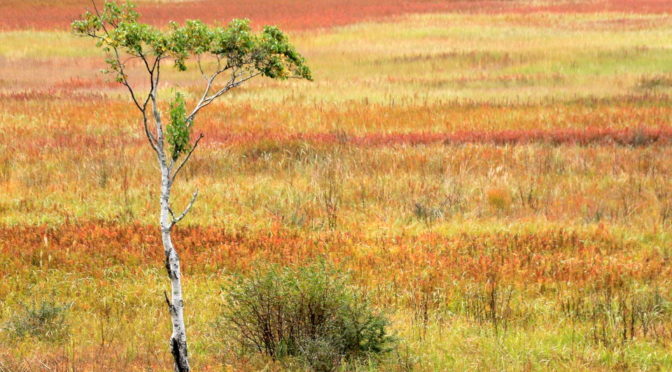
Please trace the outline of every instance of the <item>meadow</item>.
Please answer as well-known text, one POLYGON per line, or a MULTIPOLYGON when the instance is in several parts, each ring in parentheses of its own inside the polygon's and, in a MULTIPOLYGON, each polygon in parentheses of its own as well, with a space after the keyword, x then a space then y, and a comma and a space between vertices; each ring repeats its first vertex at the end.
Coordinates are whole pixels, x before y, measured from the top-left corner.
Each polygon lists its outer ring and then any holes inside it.
MULTIPOLYGON (((343 371, 584 370, 662 371, 672 369, 672 125, 672 19, 665 1, 530 2, 526 1, 344 1, 294 1, 278 10, 276 2, 260 0, 219 5, 207 0, 190 7, 181 2, 144 1, 140 8, 152 23, 161 24, 172 17, 197 17, 209 21, 238 15, 282 25, 312 66, 315 82, 259 80, 235 90, 199 117, 198 128, 206 137, 177 190, 177 203, 186 203, 194 187, 202 190, 199 200, 174 237, 185 271, 186 313, 193 369, 219 371, 288 370, 287 364, 241 351, 216 325, 226 282, 233 276, 270 264, 300 266, 321 259, 349 272, 352 280, 390 320, 399 347, 382 359, 342 365, 343 371)), ((167 287, 157 226, 156 167, 137 116, 123 89, 100 73, 102 58, 91 42, 68 33, 67 25, 86 5, 74 0, 52 5, 45 1, 10 2, 0 8, 0 371, 166 371, 172 368, 166 340, 170 332, 163 295, 167 287), (44 303, 66 308, 60 337, 20 336, 9 327, 26 310, 44 303)), ((194 101, 199 93, 199 75, 170 72, 160 94, 183 91, 194 101)))

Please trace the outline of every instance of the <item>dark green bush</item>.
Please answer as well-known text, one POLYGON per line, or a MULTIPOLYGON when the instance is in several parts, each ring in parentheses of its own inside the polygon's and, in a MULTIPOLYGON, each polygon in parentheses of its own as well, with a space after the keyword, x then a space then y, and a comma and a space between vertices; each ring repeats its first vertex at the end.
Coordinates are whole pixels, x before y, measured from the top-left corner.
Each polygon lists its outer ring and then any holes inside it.
POLYGON ((22 309, 14 314, 6 323, 3 328, 12 338, 19 339, 30 337, 43 341, 54 342, 60 342, 66 339, 69 335, 69 327, 66 316, 71 305, 58 305, 49 301, 43 301, 38 305, 34 303, 30 306, 24 305, 22 309))
POLYGON ((237 277, 225 291, 225 309, 217 328, 222 332, 234 333, 243 347, 263 353, 275 359, 293 357, 303 362, 315 371, 332 371, 343 361, 376 356, 393 349, 394 341, 387 331, 388 320, 373 311, 365 297, 347 282, 347 276, 321 263, 299 268, 280 268, 274 266, 264 271, 259 270, 248 277, 237 277))

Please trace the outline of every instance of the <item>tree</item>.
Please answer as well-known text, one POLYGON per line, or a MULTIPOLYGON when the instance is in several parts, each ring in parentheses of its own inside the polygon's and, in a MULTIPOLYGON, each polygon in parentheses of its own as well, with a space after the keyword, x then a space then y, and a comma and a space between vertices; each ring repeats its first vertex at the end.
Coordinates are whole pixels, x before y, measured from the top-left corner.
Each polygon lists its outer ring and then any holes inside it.
POLYGON ((229 91, 256 77, 279 79, 298 78, 312 80, 311 73, 303 58, 289 42, 285 34, 276 27, 266 26, 261 32, 253 33, 248 20, 234 20, 224 27, 210 27, 197 20, 186 21, 183 26, 173 22, 164 30, 138 22, 139 15, 130 1, 123 4, 107 1, 100 10, 92 0, 94 11, 86 13, 71 25, 75 34, 95 39, 99 48, 106 53, 107 73, 111 74, 117 82, 126 87, 131 100, 142 117, 142 129, 157 159, 161 174, 160 197, 160 228, 165 257, 165 266, 171 282, 171 296, 165 295, 172 322, 170 345, 176 372, 190 371, 187 344, 179 257, 171 238, 171 229, 189 213, 198 195, 198 189, 181 213, 175 214, 171 206, 171 188, 203 137, 203 133, 192 139, 195 119, 201 110, 229 91), (179 91, 169 103, 169 122, 164 126, 159 94, 162 64, 171 60, 178 71, 186 71, 193 67, 198 69, 205 80, 203 92, 191 110, 187 110, 185 97, 179 91), (133 67, 131 61, 138 65, 148 84, 146 95, 129 78, 129 70, 133 67))

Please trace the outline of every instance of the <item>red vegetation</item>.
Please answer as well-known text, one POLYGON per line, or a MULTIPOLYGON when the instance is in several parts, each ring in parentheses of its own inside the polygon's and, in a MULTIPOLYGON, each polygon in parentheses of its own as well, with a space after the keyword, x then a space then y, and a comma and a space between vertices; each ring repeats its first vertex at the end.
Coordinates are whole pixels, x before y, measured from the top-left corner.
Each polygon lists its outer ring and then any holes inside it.
POLYGON ((572 129, 562 129, 549 131, 541 130, 511 130, 495 132, 458 132, 447 136, 443 143, 450 144, 473 143, 512 144, 538 143, 579 145, 600 144, 614 144, 632 146, 642 146, 657 143, 668 144, 672 138, 672 127, 663 127, 659 128, 632 128, 622 129, 600 128, 572 129))
MULTIPOLYGON (((536 12, 597 12, 604 11, 650 13, 668 13, 672 11, 668 1, 662 0, 611 0, 576 2, 567 2, 551 5, 529 5, 508 1, 422 0, 306 0, 283 1, 271 0, 237 1, 202 0, 177 3, 147 4, 138 7, 145 21, 161 25, 170 20, 181 21, 185 19, 201 19, 207 22, 226 22, 232 18, 251 18, 257 25, 266 24, 275 24, 290 29, 307 29, 342 25, 361 21, 410 13, 439 12, 529 13, 536 12)), ((0 29, 65 29, 90 3, 86 0, 68 0, 55 4, 39 0, 20 1, 8 0, 0 4, 0 29)))
POLYGON ((114 89, 119 87, 119 84, 115 82, 99 78, 93 79, 87 79, 79 77, 74 77, 69 79, 60 81, 53 85, 53 91, 63 91, 68 92, 74 90, 88 89, 95 90, 99 90, 102 88, 114 89))
MULTIPOLYGON (((658 145, 666 146, 672 144, 672 127, 649 128, 645 127, 628 129, 598 128, 545 130, 461 131, 450 133, 420 132, 398 133, 371 133, 360 135, 352 135, 342 132, 281 134, 276 132, 212 133, 205 137, 204 144, 218 147, 223 146, 232 146, 242 150, 250 155, 258 155, 286 150, 303 143, 319 146, 327 146, 336 145, 366 147, 403 146, 412 146, 441 144, 448 145, 487 144, 500 146, 534 144, 587 146, 591 145, 618 146, 630 146, 634 147, 658 145)), ((145 144, 145 138, 118 138, 112 140, 92 134, 82 133, 74 129, 66 129, 60 128, 58 133, 33 139, 29 141, 14 144, 15 148, 20 148, 26 151, 34 151, 47 148, 100 148, 122 146, 141 146, 145 144)))
POLYGON ((568 1, 564 3, 545 6, 533 7, 532 6, 520 9, 519 12, 545 12, 568 13, 572 12, 583 13, 606 12, 623 12, 646 13, 668 13, 672 12, 672 7, 669 0, 602 0, 600 1, 594 1, 572 2, 568 1))
POLYGON ((60 88, 52 88, 41 90, 28 90, 20 91, 0 92, 0 100, 7 101, 23 101, 27 102, 32 101, 60 101, 66 98, 75 100, 80 102, 85 101, 95 101, 97 102, 107 100, 106 94, 92 92, 88 93, 84 92, 79 92, 73 89, 72 86, 66 87, 64 86, 60 88))
MULTIPOLYGON (((292 29, 301 29, 325 27, 348 24, 362 20, 396 15, 406 13, 465 10, 503 6, 501 2, 495 1, 385 0, 326 0, 312 1, 304 0, 284 1, 270 0, 236 1, 202 0, 190 2, 154 4, 144 4, 138 8, 145 21, 154 24, 164 24, 169 20, 181 21, 185 19, 201 19, 207 22, 226 22, 232 18, 250 18, 257 24, 273 24, 292 29)), ((85 7, 90 7, 90 2, 83 0, 78 3, 71 1, 64 5, 58 6, 33 5, 36 0, 0 6, 0 25, 6 29, 22 29, 26 28, 49 29, 64 29, 80 14, 85 7)))
MULTIPOLYGON (((521 234, 501 233, 449 237, 428 233, 417 237, 407 236, 374 239, 346 233, 324 233, 307 236, 280 229, 249 235, 232 235, 217 227, 186 227, 176 230, 175 237, 187 272, 218 272, 222 270, 248 271, 258 260, 288 264, 301 264, 319 255, 353 270, 364 285, 392 284, 400 290, 419 284, 418 280, 431 280, 435 284, 465 280, 482 281, 494 274, 504 281, 526 285, 534 283, 570 282, 596 285, 617 286, 630 279, 645 280, 670 278, 672 272, 666 258, 655 250, 644 254, 603 230, 580 234, 560 230, 521 234), (361 246, 375 246, 381 249, 361 250, 361 246), (425 272, 431 272, 431 279, 426 277, 425 272), (395 273, 392 279, 388 273, 395 273)), ((67 224, 57 228, 41 226, 0 227, 0 254, 8 259, 6 270, 32 270, 36 267, 84 272, 100 278, 105 269, 118 264, 143 271, 143 267, 160 265, 163 256, 156 228, 144 225, 123 225, 103 223, 67 224)))
POLYGON ((209 136, 209 140, 218 143, 238 145, 246 145, 262 141, 275 143, 280 147, 284 143, 290 143, 300 141, 318 144, 346 144, 360 146, 426 145, 440 143, 448 145, 455 145, 473 143, 504 145, 543 143, 554 145, 587 145, 594 144, 607 145, 640 146, 655 144, 670 144, 672 140, 672 127, 649 128, 640 127, 623 129, 603 128, 536 130, 472 131, 460 131, 452 133, 372 133, 361 135, 350 135, 346 133, 320 133, 287 135, 268 133, 221 134, 209 136))

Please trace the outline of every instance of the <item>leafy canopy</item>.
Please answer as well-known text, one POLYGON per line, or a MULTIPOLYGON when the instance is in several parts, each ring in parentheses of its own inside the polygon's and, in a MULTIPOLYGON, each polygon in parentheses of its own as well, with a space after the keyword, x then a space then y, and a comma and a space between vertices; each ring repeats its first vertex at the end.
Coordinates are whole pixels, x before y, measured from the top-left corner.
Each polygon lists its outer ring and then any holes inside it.
POLYGON ((188 20, 183 26, 171 21, 168 29, 164 31, 138 21, 140 15, 135 10, 135 5, 129 2, 122 4, 107 1, 100 12, 86 12, 79 21, 72 22, 72 29, 77 35, 95 37, 98 41, 96 45, 108 53, 107 63, 109 67, 107 72, 115 74, 117 81, 122 82, 126 77, 123 66, 119 61, 119 52, 146 59, 151 57, 173 60, 176 68, 181 71, 187 70, 187 61, 190 57, 213 56, 226 63, 224 67, 228 69, 256 72, 269 78, 282 79, 293 77, 312 80, 311 72, 304 59, 289 42, 287 36, 275 26, 266 26, 260 33, 254 33, 247 19, 235 19, 224 27, 211 27, 198 20, 188 20))
MULTIPOLYGON (((197 144, 189 145, 191 127, 195 116, 199 110, 208 105, 224 93, 257 76, 264 76, 275 79, 300 78, 312 80, 311 72, 304 59, 289 42, 287 36, 275 26, 267 26, 260 32, 254 33, 248 20, 235 19, 224 27, 211 27, 197 20, 189 20, 183 25, 173 22, 164 30, 138 22, 140 16, 131 2, 121 3, 106 1, 102 9, 95 8, 95 13, 87 12, 71 25, 75 34, 96 39, 98 47, 106 53, 107 73, 114 75, 115 80, 127 87, 135 104, 143 115, 146 134, 157 155, 163 153, 163 138, 160 127, 153 135, 147 126, 147 105, 151 99, 155 111, 157 107, 157 88, 159 84, 159 72, 162 61, 171 60, 179 71, 187 71, 189 58, 194 58, 201 73, 206 75, 201 62, 203 58, 216 59, 216 70, 206 79, 207 83, 204 94, 191 113, 187 114, 184 97, 178 93, 170 104, 170 121, 167 126, 166 140, 170 146, 171 157, 174 162, 183 154, 190 154, 197 144), (150 77, 150 92, 144 100, 139 101, 128 79, 125 62, 132 59, 141 60, 150 77), (216 78, 225 72, 231 73, 227 83, 214 89, 216 78)), ((155 112, 156 123, 160 126, 159 116, 155 112)))

